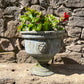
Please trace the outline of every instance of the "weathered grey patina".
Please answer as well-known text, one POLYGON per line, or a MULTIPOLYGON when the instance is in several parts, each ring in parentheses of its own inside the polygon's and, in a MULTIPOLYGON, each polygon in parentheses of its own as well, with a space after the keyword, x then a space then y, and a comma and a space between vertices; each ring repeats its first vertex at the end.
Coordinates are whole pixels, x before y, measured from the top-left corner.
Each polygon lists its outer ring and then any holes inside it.
MULTIPOLYGON (((64 31, 42 31, 38 32, 34 31, 23 31, 21 32, 23 39, 24 37, 25 45, 25 49, 27 53, 37 59, 40 64, 44 66, 44 65, 49 63, 47 62, 54 57, 56 53, 60 52, 61 45, 63 41, 62 42, 64 35, 64 31)), ((47 69, 41 66, 40 67, 37 65, 35 66, 34 66, 32 70, 33 74, 40 75, 44 76, 45 75, 49 75, 53 73, 49 72, 49 70, 45 70, 47 69), (42 72, 42 69, 44 73, 45 71, 44 75, 42 72), (37 71, 42 73, 39 73, 41 74, 37 73, 37 71), (46 73, 47 72, 51 73, 50 74, 46 73)))

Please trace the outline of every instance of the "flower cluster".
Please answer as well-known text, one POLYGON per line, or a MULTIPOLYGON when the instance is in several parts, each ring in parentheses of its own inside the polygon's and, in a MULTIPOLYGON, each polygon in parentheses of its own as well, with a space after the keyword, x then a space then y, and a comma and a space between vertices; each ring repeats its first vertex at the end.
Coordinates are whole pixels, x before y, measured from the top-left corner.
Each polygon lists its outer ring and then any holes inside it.
POLYGON ((61 17, 59 21, 55 16, 51 14, 45 15, 42 14, 42 12, 38 12, 38 11, 31 9, 27 7, 26 8, 26 12, 24 13, 25 14, 20 17, 22 24, 18 27, 18 31, 48 31, 59 30, 63 30, 65 29, 61 26, 59 24, 68 20, 69 16, 66 11, 64 14, 63 20, 61 17))

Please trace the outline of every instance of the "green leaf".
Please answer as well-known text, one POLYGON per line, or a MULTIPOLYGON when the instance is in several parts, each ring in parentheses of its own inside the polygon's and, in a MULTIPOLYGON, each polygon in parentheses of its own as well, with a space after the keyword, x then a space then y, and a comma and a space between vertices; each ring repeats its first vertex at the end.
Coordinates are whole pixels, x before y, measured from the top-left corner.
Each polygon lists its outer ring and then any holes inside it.
POLYGON ((36 18, 35 17, 35 22, 40 22, 40 17, 36 18))
POLYGON ((17 31, 20 32, 21 30, 21 26, 18 26, 18 27, 17 31))
POLYGON ((30 28, 33 27, 33 24, 29 23, 31 24, 28 24, 29 29, 30 28))
POLYGON ((39 18, 42 14, 42 12, 39 12, 39 18))
POLYGON ((37 26, 36 28, 36 26, 32 28, 32 31, 36 31, 37 26))
POLYGON ((60 26, 57 26, 56 29, 59 30, 64 30, 64 28, 60 26))
POLYGON ((33 17, 31 13, 29 16, 30 19, 33 19, 33 17))
POLYGON ((32 22, 34 23, 36 18, 32 18, 32 22))
POLYGON ((47 22, 46 21, 43 25, 43 29, 44 31, 48 31, 49 29, 49 23, 47 22))
POLYGON ((32 9, 31 8, 31 13, 34 13, 36 11, 32 9))
POLYGON ((35 30, 40 31, 41 31, 42 27, 42 24, 41 23, 37 25, 37 29, 35 30))

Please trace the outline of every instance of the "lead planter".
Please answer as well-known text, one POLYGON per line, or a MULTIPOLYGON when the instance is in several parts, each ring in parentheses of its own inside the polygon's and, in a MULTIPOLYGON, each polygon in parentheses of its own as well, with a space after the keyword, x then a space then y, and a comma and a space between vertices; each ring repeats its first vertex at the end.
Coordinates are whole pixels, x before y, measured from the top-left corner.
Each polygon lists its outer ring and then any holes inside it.
POLYGON ((42 76, 46 76, 51 75, 55 72, 51 71, 50 66, 48 66, 48 61, 53 58, 56 54, 56 53, 60 52, 61 46, 61 45, 63 41, 62 42, 64 35, 64 31, 42 31, 38 32, 34 31, 22 31, 21 34, 22 34, 22 38, 24 38, 25 44, 25 49, 27 53, 33 57, 38 60, 38 64, 37 64, 30 69, 32 70, 30 70, 32 74, 42 76))

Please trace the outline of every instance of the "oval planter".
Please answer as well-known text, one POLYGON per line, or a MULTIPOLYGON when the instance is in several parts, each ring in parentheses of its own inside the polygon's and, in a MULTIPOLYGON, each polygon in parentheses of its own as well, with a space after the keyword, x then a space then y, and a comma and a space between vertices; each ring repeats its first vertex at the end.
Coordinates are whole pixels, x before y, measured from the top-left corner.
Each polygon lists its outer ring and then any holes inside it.
POLYGON ((30 73, 41 76, 45 76, 52 75, 54 72, 49 69, 47 65, 49 60, 53 58, 56 54, 56 53, 60 52, 61 46, 65 31, 42 31, 38 32, 34 31, 22 31, 21 34, 22 34, 22 38, 24 38, 25 44, 25 49, 27 53, 33 57, 38 60, 39 64, 36 65, 32 67, 30 71, 32 72, 30 73))

